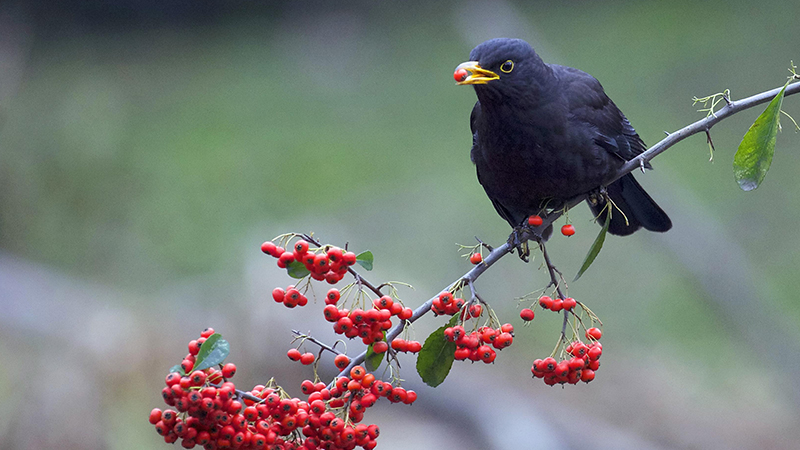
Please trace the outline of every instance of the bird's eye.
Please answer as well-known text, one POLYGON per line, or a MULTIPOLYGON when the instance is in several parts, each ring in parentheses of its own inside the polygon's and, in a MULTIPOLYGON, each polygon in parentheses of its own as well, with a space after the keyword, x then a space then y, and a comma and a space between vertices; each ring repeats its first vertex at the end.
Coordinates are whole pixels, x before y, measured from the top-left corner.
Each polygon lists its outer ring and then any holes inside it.
POLYGON ((514 62, 512 60, 508 60, 501 64, 500 69, 501 71, 505 73, 509 73, 513 70, 514 66, 514 62))

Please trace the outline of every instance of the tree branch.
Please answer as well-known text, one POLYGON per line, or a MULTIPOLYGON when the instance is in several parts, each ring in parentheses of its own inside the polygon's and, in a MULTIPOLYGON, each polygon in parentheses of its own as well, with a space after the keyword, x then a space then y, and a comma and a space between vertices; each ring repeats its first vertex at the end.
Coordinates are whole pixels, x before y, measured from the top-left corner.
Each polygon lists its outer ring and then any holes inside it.
MULTIPOLYGON (((695 122, 669 135, 641 154, 625 163, 620 169, 605 180, 604 185, 610 184, 643 165, 679 142, 697 133, 706 132, 717 123, 732 115, 771 100, 778 94, 783 86, 736 101, 729 101, 726 97, 726 105, 717 112, 701 120, 695 122)), ((463 276, 442 290, 449 290, 458 283, 465 281, 471 284, 492 265, 505 255, 512 252, 514 247, 507 242, 492 250, 482 263, 477 265, 463 276)), ((547 215, 543 220, 543 224, 532 230, 541 233, 561 216, 563 212, 575 206, 587 198, 587 193, 572 198, 567 201, 564 207, 547 215)), ((429 311, 438 294, 416 308, 408 322, 414 322, 429 311)), ((351 359, 350 364, 337 376, 347 376, 351 368, 364 362, 367 352, 365 351, 351 359)), ((405 325, 403 320, 387 332, 385 341, 390 342, 401 333, 405 325)), ((800 93, 800 82, 787 85, 784 96, 800 93)), ((520 236, 520 240, 530 240, 536 236, 523 228, 520 236)))

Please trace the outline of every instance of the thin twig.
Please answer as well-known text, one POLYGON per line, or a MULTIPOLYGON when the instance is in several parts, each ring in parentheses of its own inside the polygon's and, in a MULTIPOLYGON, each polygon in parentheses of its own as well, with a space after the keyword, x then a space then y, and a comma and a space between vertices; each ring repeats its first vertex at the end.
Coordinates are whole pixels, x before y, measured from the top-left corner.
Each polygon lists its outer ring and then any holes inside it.
MULTIPOLYGON (((365 286, 379 297, 383 296, 379 289, 377 288, 362 276, 355 271, 352 267, 348 267, 348 272, 355 277, 356 281, 361 285, 365 286)), ((303 234, 302 238, 318 247, 322 247, 322 244, 311 236, 307 234, 303 234)))
MULTIPOLYGON (((625 163, 622 167, 604 181, 603 185, 606 186, 631 172, 665 151, 679 142, 695 134, 709 130, 717 123, 734 114, 769 101, 777 95, 783 87, 779 87, 736 101, 732 101, 725 96, 726 105, 713 115, 695 122, 672 133, 668 133, 666 137, 641 154, 625 163)), ((507 254, 513 252, 514 246, 507 242, 490 252, 484 260, 456 281, 448 285, 444 290, 449 290, 455 285, 465 280, 473 282, 490 267, 501 258, 507 254)), ((554 222, 567 210, 572 208, 586 199, 587 193, 572 198, 565 202, 565 206, 543 218, 543 224, 535 228, 534 231, 544 230, 554 222)), ((412 323, 430 311, 433 300, 439 295, 431 298, 414 310, 412 317, 406 321, 412 323)), ((351 359, 350 364, 337 376, 345 376, 351 368, 363 362, 366 356, 366 350, 359 355, 351 359)), ((389 343, 401 333, 405 325, 404 320, 387 332, 386 339, 389 343)), ((787 86, 783 96, 788 96, 800 93, 800 83, 794 83, 787 86)), ((532 239, 533 235, 524 232, 520 234, 520 239, 532 239)), ((566 314, 562 328, 562 339, 568 317, 566 314)), ((549 271, 556 269, 550 263, 546 263, 549 271)), ((554 272, 551 272, 551 281, 554 280, 554 272)), ((556 281, 556 290, 560 287, 556 281)), ((563 294, 558 293, 563 299, 563 294)))
POLYGON ((343 352, 338 351, 333 347, 326 344, 320 341, 312 336, 305 334, 293 329, 292 333, 297 336, 297 338, 309 341, 319 346, 323 349, 335 354, 336 355, 343 354, 343 352))

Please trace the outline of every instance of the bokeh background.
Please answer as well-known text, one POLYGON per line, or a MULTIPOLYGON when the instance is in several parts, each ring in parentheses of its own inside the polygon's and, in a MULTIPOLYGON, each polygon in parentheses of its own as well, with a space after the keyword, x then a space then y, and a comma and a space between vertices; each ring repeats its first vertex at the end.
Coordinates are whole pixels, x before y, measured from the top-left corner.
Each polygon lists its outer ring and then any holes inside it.
MULTIPOLYGON (((145 417, 159 405, 164 374, 186 354, 186 343, 211 325, 231 342, 237 385, 249 387, 273 377, 292 391, 312 370, 287 361, 292 326, 328 340, 332 334, 315 305, 291 311, 272 303, 269 292, 292 281, 258 250, 261 242, 288 231, 312 232, 325 241, 375 253, 374 281, 403 280, 415 287, 399 291, 405 303, 415 307, 470 268, 455 243, 502 243, 509 231, 482 192, 469 159, 469 113, 475 98, 471 88, 454 86, 451 70, 482 40, 503 35, 529 40, 546 61, 577 67, 596 76, 648 144, 702 116, 690 99, 727 89, 736 99, 784 84, 790 60, 800 61, 796 32, 800 6, 796 0, 633 2, 382 2, 116 1, 58 2, 38 0, 0 2, 0 359, 0 449, 119 449, 166 448, 145 417)), ((547 284, 537 261, 527 265, 509 256, 478 280, 478 289, 502 317, 517 325, 517 341, 491 366, 457 363, 450 378, 436 390, 422 386, 409 356, 402 359, 406 386, 420 392, 415 406, 378 404, 366 417, 381 426, 380 448, 546 449, 791 449, 800 441, 800 312, 799 291, 800 138, 785 119, 773 166, 764 184, 754 192, 742 193, 732 178, 732 154, 760 107, 728 119, 711 130, 717 150, 711 163, 704 135, 688 139, 653 161, 656 170, 636 176, 672 217, 675 228, 664 236, 643 232, 627 238, 610 238, 593 268, 568 290, 603 318, 605 352, 597 379, 588 385, 549 388, 529 375, 531 360, 550 354, 561 323, 555 315, 540 314, 530 327, 521 327, 517 298, 547 284)), ((575 274, 598 229, 582 205, 569 214, 579 233, 570 239, 554 236, 549 250, 562 271, 575 274)), ((439 324, 431 318, 416 323, 412 334, 420 341, 439 324)), ((800 118, 800 98, 788 97, 783 109, 800 118)))

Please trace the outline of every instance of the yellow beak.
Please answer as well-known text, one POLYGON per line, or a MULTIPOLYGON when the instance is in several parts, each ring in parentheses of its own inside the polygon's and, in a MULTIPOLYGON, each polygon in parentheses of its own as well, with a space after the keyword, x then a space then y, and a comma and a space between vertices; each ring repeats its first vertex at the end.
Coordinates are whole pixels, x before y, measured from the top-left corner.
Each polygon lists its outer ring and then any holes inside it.
POLYGON ((485 84, 489 82, 501 78, 496 73, 482 68, 477 61, 468 61, 458 65, 455 72, 457 75, 461 69, 468 72, 468 75, 459 81, 458 78, 456 81, 457 85, 462 85, 485 84))

